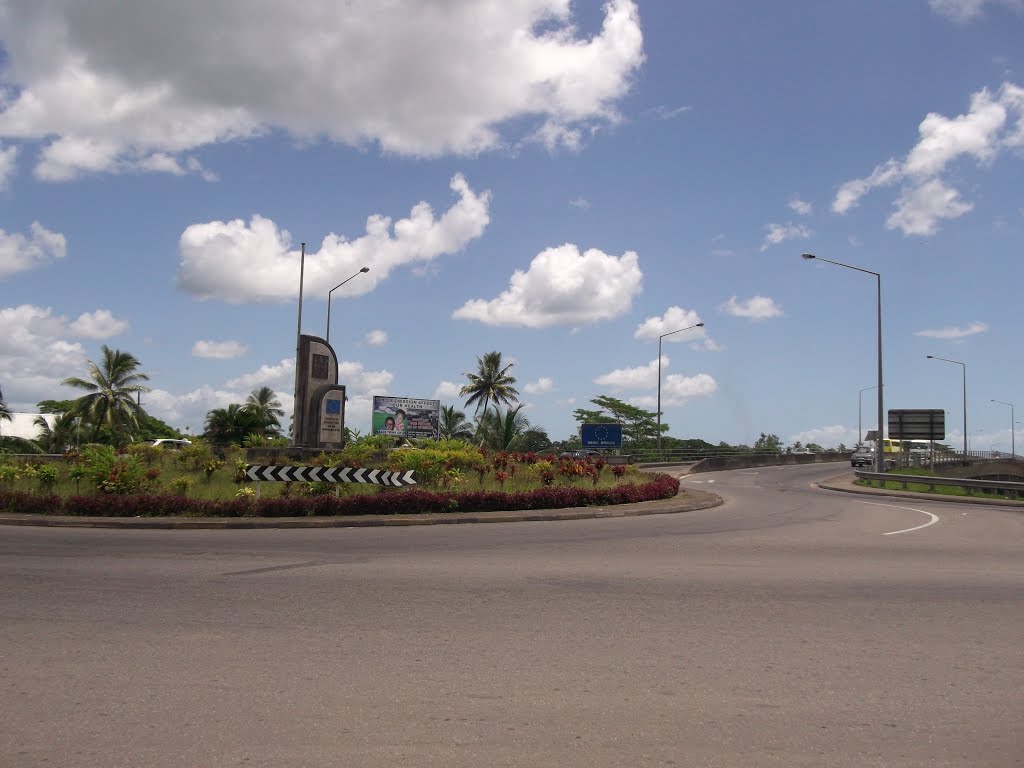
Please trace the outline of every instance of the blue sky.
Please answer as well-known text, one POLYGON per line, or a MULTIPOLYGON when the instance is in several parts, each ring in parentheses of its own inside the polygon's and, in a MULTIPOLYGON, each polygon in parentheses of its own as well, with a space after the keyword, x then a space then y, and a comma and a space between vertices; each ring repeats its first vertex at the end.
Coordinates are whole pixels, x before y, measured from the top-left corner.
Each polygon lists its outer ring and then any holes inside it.
POLYGON ((876 367, 874 278, 799 257, 804 251, 882 273, 886 408, 945 408, 950 443, 962 442, 961 369, 926 354, 966 363, 970 447, 1009 449, 1010 409, 991 399, 1023 404, 1020 308, 1024 212, 1024 4, 1019 0, 715 2, 512 0, 502 2, 264 1, 257 16, 244 0, 0 2, 0 387, 14 411, 75 394, 60 379, 81 375, 102 344, 132 352, 151 378, 146 410, 178 427, 201 432, 204 415, 267 384, 292 408, 300 242, 306 242, 303 332, 324 335, 328 290, 366 265, 370 269, 333 294, 330 336, 349 395, 347 426, 367 432, 373 394, 435 399, 462 406, 458 391, 480 355, 495 349, 510 363, 530 421, 561 440, 576 430, 571 412, 606 394, 655 410, 659 335, 703 321, 705 328, 664 338, 661 388, 664 419, 676 437, 751 444, 761 431, 828 446, 857 441, 859 403, 865 430, 874 422, 876 367))

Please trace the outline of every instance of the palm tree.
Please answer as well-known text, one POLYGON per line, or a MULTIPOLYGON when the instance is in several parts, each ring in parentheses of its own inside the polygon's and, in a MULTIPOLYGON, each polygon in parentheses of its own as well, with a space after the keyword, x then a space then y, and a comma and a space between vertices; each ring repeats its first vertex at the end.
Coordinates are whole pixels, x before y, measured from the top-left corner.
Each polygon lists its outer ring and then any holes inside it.
POLYGON ((466 416, 464 412, 457 410, 455 406, 441 407, 438 439, 470 439, 473 434, 473 425, 466 420, 466 416))
POLYGON ((51 426, 49 421, 40 414, 34 419, 33 424, 40 429, 40 435, 35 441, 44 453, 53 454, 62 453, 74 445, 76 428, 75 418, 69 414, 59 414, 51 426))
POLYGON ((12 418, 11 412, 2 395, 2 391, 0 391, 0 421, 6 420, 11 422, 12 418))
POLYGON ((512 386, 517 380, 508 373, 513 364, 502 367, 501 352, 493 351, 477 358, 478 368, 476 373, 464 373, 469 382, 461 388, 460 395, 464 396, 469 395, 465 405, 476 404, 475 414, 479 415, 482 411, 485 416, 491 403, 511 406, 518 398, 518 391, 512 386))
POLYGON ((249 395, 244 407, 262 426, 263 434, 279 434, 281 425, 280 418, 284 416, 284 411, 281 407, 281 404, 274 391, 269 386, 264 386, 257 390, 253 390, 249 395))
POLYGON ((137 400, 140 393, 151 391, 140 381, 148 381, 148 375, 138 372, 139 360, 129 353, 110 349, 104 344, 101 348, 103 358, 100 364, 89 360, 89 379, 74 377, 65 379, 62 384, 89 392, 74 401, 71 414, 84 416, 94 427, 93 439, 98 441, 101 428, 107 428, 115 442, 121 442, 138 428, 140 418, 144 413, 137 400))
POLYGON ((261 430, 261 424, 257 421, 257 417, 245 406, 237 403, 231 403, 226 408, 212 409, 206 414, 204 437, 217 444, 234 443, 240 443, 248 434, 261 430))
POLYGON ((504 413, 497 409, 484 413, 480 418, 478 424, 478 434, 483 444, 492 449, 501 451, 511 449, 516 440, 530 428, 529 420, 521 411, 523 405, 519 404, 514 408, 509 407, 504 413))

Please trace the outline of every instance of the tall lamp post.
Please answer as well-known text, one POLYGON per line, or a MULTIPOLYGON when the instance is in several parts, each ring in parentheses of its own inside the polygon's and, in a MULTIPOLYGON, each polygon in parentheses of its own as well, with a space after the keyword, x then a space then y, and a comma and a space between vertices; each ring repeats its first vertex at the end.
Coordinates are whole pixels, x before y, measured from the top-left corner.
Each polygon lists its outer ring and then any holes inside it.
POLYGON ((360 274, 369 272, 369 267, 364 266, 359 271, 340 283, 330 290, 328 294, 327 311, 326 341, 329 345, 330 335, 331 296, 335 290, 336 290, 360 274))
POLYGON ((992 399, 991 402, 1006 405, 1010 407, 1011 411, 1011 457, 1016 459, 1015 446, 1015 428, 1014 405, 1013 403, 992 399))
POLYGON ((882 310, 880 273, 843 263, 822 258, 810 253, 803 253, 802 258, 808 260, 817 260, 874 276, 876 280, 877 292, 877 423, 875 471, 880 473, 884 471, 883 438, 884 425, 883 382, 882 327, 882 310))
POLYGON ((295 358, 295 381, 293 393, 293 423, 292 430, 293 446, 299 447, 296 439, 298 432, 297 416, 299 412, 299 404, 298 399, 300 370, 302 309, 303 297, 305 243, 302 241, 300 256, 300 276, 298 306, 298 315, 295 358))
POLYGON ((967 410, 966 364, 963 362, 932 355, 927 355, 927 359, 934 359, 962 366, 962 371, 963 385, 962 389, 963 393, 963 409, 964 455, 964 460, 967 461, 968 445, 967 410))
POLYGON ((657 451, 660 460, 662 437, 661 428, 661 372, 662 346, 662 340, 667 336, 704 326, 703 321, 694 325, 672 331, 659 336, 658 361, 657 411, 657 451))
POLYGON ((862 396, 863 392, 878 388, 876 384, 874 386, 863 388, 859 390, 858 405, 858 444, 863 443, 862 418, 862 396))

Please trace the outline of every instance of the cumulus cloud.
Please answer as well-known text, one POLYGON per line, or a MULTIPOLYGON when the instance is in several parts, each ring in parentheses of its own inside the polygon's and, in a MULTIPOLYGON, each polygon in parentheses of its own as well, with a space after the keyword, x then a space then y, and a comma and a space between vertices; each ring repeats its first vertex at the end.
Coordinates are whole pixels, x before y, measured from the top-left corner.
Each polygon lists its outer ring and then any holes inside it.
POLYGON ((760 248, 762 253, 771 247, 793 239, 808 239, 813 233, 806 225, 789 223, 785 224, 770 223, 766 227, 767 232, 760 248))
POLYGON ((379 329, 375 329, 367 333, 364 340, 370 346, 384 346, 388 341, 388 336, 387 332, 379 329))
POLYGON ((915 332, 915 335, 924 337, 949 340, 956 340, 986 332, 989 328, 988 324, 978 321, 970 323, 966 328, 952 326, 939 329, 925 330, 915 332))
POLYGON ((755 321, 759 321, 783 315, 782 309, 769 297, 757 295, 744 301, 739 301, 736 296, 732 296, 729 300, 720 305, 719 310, 732 316, 745 318, 755 321))
POLYGON ((541 377, 535 382, 531 382, 524 385, 524 392, 527 394, 540 394, 553 391, 554 387, 554 383, 552 379, 548 377, 541 377))
POLYGON ((474 299, 467 302, 453 313, 454 318, 478 321, 490 325, 541 328, 557 325, 584 325, 618 317, 629 310, 633 300, 640 292, 643 277, 636 252, 628 251, 620 257, 607 254, 597 249, 589 249, 581 254, 575 244, 566 244, 544 250, 533 259, 528 270, 516 270, 511 277, 509 287, 493 300, 474 299))
POLYGON ((91 339, 106 339, 120 334, 128 330, 129 324, 125 321, 115 318, 109 310, 101 309, 90 313, 84 313, 69 325, 69 329, 74 335, 91 339))
POLYGON ((69 375, 81 375, 85 373, 86 355, 81 343, 66 340, 69 333, 66 318, 54 315, 51 309, 26 304, 15 307, 0 308, 0 380, 3 384, 4 396, 12 410, 33 411, 37 402, 41 400, 67 397, 67 390, 61 388, 60 382, 69 375))
MULTIPOLYGON (((664 378, 661 389, 662 397, 662 405, 677 405, 695 397, 709 396, 717 390, 717 382, 708 374, 700 373, 693 376, 670 374, 664 378)), ((606 387, 617 393, 630 390, 656 391, 658 383, 658 360, 656 359, 645 366, 615 370, 594 379, 594 383, 602 387, 606 387)), ((644 407, 656 406, 657 396, 644 394, 631 399, 632 403, 644 407)), ((671 364, 669 357, 663 355, 661 360, 663 370, 671 364)))
POLYGON ((671 306, 660 316, 647 317, 634 331, 634 339, 653 341, 664 335, 664 342, 685 342, 704 343, 707 348, 712 349, 717 347, 707 336, 705 327, 693 327, 702 322, 698 313, 694 310, 690 310, 677 306, 671 306))
POLYGON ((66 241, 64 236, 58 233, 52 232, 37 222, 32 222, 29 237, 19 233, 9 234, 0 228, 0 281, 17 273, 37 268, 65 256, 66 252, 66 241))
POLYGON ((876 167, 868 177, 849 181, 840 186, 832 205, 833 212, 844 214, 859 204, 862 197, 875 189, 900 184, 902 189, 894 203, 895 210, 886 220, 887 228, 900 230, 906 235, 933 236, 938 230, 940 222, 957 218, 970 211, 974 205, 961 199, 958 191, 950 187, 942 177, 960 159, 972 159, 981 166, 991 165, 1002 152, 1024 145, 1024 89, 1007 81, 995 94, 984 88, 971 96, 969 112, 950 118, 934 113, 928 114, 919 125, 919 140, 903 160, 890 159, 876 167))
POLYGON ((447 402, 459 401, 461 397, 460 392, 462 386, 454 382, 442 381, 438 385, 433 394, 432 399, 436 399, 441 400, 443 404, 447 402))
MULTIPOLYGON (((408 217, 396 221, 379 214, 368 217, 365 235, 352 241, 332 233, 324 238, 317 251, 307 250, 305 261, 304 292, 310 295, 326 295, 342 276, 354 275, 365 265, 371 270, 340 287, 334 297, 362 295, 371 291, 395 269, 411 263, 428 261, 459 251, 482 234, 489 222, 490 192, 476 194, 461 175, 455 175, 449 185, 459 198, 438 218, 426 201, 416 204, 408 217)), ((201 299, 217 299, 232 303, 292 300, 297 297, 301 250, 295 249, 290 233, 257 214, 248 223, 238 220, 191 225, 182 233, 179 244, 181 258, 177 280, 180 288, 201 299)))
POLYGON ((234 359, 244 356, 248 350, 247 346, 236 340, 215 341, 209 340, 197 340, 192 347, 192 355, 199 358, 222 359, 234 359))
POLYGON ((616 104, 628 91, 645 55, 636 0, 608 0, 600 28, 581 34, 568 0, 512 0, 448 4, 444 13, 418 0, 381 3, 376 0, 308 0, 298 5, 280 0, 261 2, 258 14, 244 0, 223 0, 212 17, 206 0, 138 0, 133 3, 57 1, 43 3, 8 3, 3 7, 2 28, 10 95, 0 111, 0 137, 38 143, 37 177, 57 181, 90 172, 156 171, 176 174, 197 169, 194 152, 211 144, 246 139, 280 128, 302 139, 323 138, 360 147, 373 143, 388 153, 429 156, 451 153, 471 155, 525 140, 574 146, 597 129, 619 119, 616 104), (282 45, 281 29, 301 45, 282 45))

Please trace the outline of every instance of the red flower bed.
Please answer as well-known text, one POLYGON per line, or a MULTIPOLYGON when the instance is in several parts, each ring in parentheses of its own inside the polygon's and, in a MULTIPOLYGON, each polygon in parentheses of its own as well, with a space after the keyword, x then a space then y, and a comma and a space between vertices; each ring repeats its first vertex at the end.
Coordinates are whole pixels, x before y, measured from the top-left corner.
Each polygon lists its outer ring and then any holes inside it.
POLYGON ((679 480, 665 474, 652 474, 649 481, 598 489, 552 485, 521 493, 474 491, 453 493, 411 489, 388 489, 378 493, 364 493, 338 497, 332 495, 296 496, 259 500, 241 498, 223 501, 202 500, 170 495, 112 495, 72 496, 62 502, 58 496, 0 490, 0 512, 27 514, 54 514, 102 517, 150 517, 173 516, 206 517, 289 517, 355 515, 432 514, 451 512, 479 512, 551 509, 630 503, 675 497, 679 489, 679 480))

